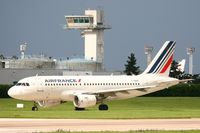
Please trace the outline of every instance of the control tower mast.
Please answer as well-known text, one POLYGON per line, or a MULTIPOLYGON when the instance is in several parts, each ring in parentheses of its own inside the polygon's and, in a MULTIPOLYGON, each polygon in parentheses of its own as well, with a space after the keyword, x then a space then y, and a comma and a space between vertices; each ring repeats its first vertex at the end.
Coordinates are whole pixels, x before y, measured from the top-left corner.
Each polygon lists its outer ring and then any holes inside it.
POLYGON ((144 47, 145 55, 147 55, 147 66, 151 63, 152 59, 152 55, 153 47, 149 46, 146 46, 144 47))
POLYGON ((193 53, 195 52, 195 48, 193 47, 189 47, 191 48, 187 48, 187 53, 189 56, 189 74, 191 74, 192 76, 193 72, 193 53))
POLYGON ((82 37, 84 37, 84 54, 85 60, 91 60, 103 64, 104 58, 104 40, 103 38, 105 29, 109 29, 112 28, 106 25, 105 24, 104 19, 104 15, 102 10, 85 10, 85 15, 77 15, 65 16, 67 24, 67 29, 79 29, 81 32, 82 37))

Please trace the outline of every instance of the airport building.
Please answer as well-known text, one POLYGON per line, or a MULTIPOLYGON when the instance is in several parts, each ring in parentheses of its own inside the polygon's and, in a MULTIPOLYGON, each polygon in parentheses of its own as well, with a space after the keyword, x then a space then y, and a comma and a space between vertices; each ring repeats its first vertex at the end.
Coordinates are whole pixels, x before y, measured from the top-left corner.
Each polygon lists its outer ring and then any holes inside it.
POLYGON ((80 58, 70 58, 68 57, 64 60, 60 60, 50 57, 43 55, 31 56, 26 54, 26 50, 29 44, 25 43, 20 44, 20 50, 21 54, 20 57, 15 56, 13 57, 4 57, 2 54, 0 57, 0 84, 11 84, 21 79, 29 76, 33 76, 37 74, 40 75, 71 75, 98 74, 105 73, 104 62, 104 40, 103 38, 104 34, 104 30, 110 29, 110 26, 106 25, 104 19, 104 14, 102 10, 85 10, 85 15, 75 15, 65 16, 66 22, 66 29, 75 29, 80 31, 81 35, 84 39, 84 57, 80 58))

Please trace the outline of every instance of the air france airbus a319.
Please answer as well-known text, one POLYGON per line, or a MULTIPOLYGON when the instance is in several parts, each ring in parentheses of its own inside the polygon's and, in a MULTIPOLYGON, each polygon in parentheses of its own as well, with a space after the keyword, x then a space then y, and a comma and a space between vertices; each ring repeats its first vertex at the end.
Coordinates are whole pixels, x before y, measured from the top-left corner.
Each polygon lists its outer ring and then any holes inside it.
POLYGON ((112 75, 106 76, 37 76, 25 78, 19 81, 16 85, 9 89, 8 95, 16 99, 33 101, 35 103, 31 110, 38 110, 36 105, 38 104, 43 107, 46 107, 60 104, 66 101, 73 101, 76 110, 79 110, 99 104, 99 110, 108 110, 108 105, 102 103, 108 100, 126 99, 143 95, 164 89, 177 84, 181 81, 174 78, 169 78, 169 73, 173 57, 175 46, 175 41, 166 41, 152 61, 143 73, 139 75, 125 76, 126 75, 116 76, 112 75))

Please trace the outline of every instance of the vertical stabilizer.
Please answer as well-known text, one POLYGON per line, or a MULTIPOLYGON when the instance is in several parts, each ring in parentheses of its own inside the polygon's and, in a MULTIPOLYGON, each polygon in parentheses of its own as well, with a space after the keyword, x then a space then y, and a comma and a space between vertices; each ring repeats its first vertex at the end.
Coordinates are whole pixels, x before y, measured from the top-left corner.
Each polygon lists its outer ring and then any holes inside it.
POLYGON ((169 76, 169 72, 171 67, 171 65, 173 58, 174 51, 175 47, 175 43, 177 42, 173 41, 166 41, 159 51, 143 73, 144 74, 159 74, 165 76, 169 76))
POLYGON ((178 64, 177 72, 178 71, 184 72, 185 66, 185 64, 186 60, 184 59, 182 59, 178 64))

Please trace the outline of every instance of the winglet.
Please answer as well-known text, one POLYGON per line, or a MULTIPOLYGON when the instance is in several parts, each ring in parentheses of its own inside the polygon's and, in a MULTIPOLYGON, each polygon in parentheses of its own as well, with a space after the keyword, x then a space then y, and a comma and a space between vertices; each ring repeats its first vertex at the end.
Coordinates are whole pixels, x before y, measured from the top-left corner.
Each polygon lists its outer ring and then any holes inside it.
POLYGON ((165 76, 169 76, 169 73, 171 65, 173 58, 174 51, 175 47, 175 43, 177 42, 173 41, 166 41, 157 54, 152 61, 148 66, 144 72, 142 73, 145 74, 159 74, 165 76))

